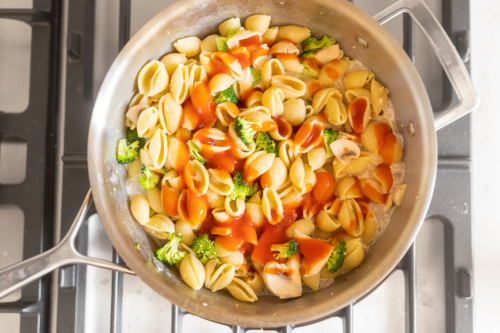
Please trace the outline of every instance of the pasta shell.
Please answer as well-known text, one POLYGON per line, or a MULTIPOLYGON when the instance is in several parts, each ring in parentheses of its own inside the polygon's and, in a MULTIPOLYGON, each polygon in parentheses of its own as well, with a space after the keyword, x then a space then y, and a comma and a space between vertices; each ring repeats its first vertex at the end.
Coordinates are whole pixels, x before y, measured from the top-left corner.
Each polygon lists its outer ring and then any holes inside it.
POLYGON ((384 191, 382 185, 377 181, 373 179, 364 179, 362 180, 361 181, 361 185, 363 194, 371 200, 372 200, 380 204, 385 204, 387 200, 387 195, 384 194, 384 191))
POLYGON ((343 202, 338 217, 338 219, 341 225, 347 233, 355 237, 361 236, 364 226, 364 219, 362 211, 357 202, 353 199, 348 199, 343 202))
POLYGON ((312 99, 316 94, 318 92, 323 89, 322 88, 322 87, 318 80, 313 78, 305 78, 307 79, 303 79, 303 80, 306 85, 306 91, 302 98, 306 100, 308 99, 312 99))
POLYGON ((172 93, 168 93, 160 99, 158 105, 160 122, 163 128, 167 134, 172 134, 176 132, 179 128, 183 114, 183 109, 181 104, 177 103, 173 97, 172 93))
POLYGON ((257 296, 251 287, 247 284, 238 278, 234 278, 232 282, 227 286, 227 290, 230 292, 233 297, 240 301, 249 302, 253 302, 257 300, 257 296))
POLYGON ((304 121, 306 113, 304 100, 296 98, 292 98, 287 100, 283 105, 284 111, 282 117, 288 121, 293 125, 291 126, 297 126, 301 125, 304 121))
POLYGON ((267 15, 252 15, 245 20, 245 29, 258 32, 261 34, 263 34, 268 30, 271 19, 271 16, 267 15))
POLYGON ((224 207, 224 200, 225 202, 224 196, 222 196, 216 193, 209 189, 206 194, 208 203, 209 204, 209 208, 213 209, 221 207, 224 207))
POLYGON ((230 264, 223 264, 212 274, 207 285, 207 286, 213 293, 226 287, 230 284, 233 279, 235 275, 235 267, 230 264))
POLYGON ((230 215, 235 217, 240 216, 244 213, 245 209, 245 201, 241 199, 233 200, 232 201, 228 195, 225 199, 225 203, 224 205, 226 213, 230 215))
POLYGON ((398 206, 400 206, 402 203, 406 192, 407 186, 407 184, 403 184, 395 191, 394 196, 394 203, 398 206))
POLYGON ((294 297, 298 297, 302 295, 302 290, 301 279, 299 270, 300 260, 300 255, 296 254, 288 259, 286 264, 281 264, 275 261, 271 261, 267 262, 263 270, 262 276, 265 283, 269 290, 275 295, 283 299, 294 297))
POLYGON ((219 258, 220 259, 234 253, 234 252, 226 250, 222 244, 221 245, 220 239, 221 238, 217 237, 214 242, 214 245, 216 253, 219 258))
POLYGON ((286 181, 287 177, 287 169, 285 165, 281 159, 277 157, 275 157, 272 164, 270 169, 264 173, 261 177, 261 184, 263 188, 269 187, 272 188, 277 189, 286 181))
POLYGON ((232 18, 225 21, 219 25, 219 31, 220 35, 224 37, 228 37, 229 30, 233 29, 235 31, 239 30, 240 27, 241 29, 241 23, 239 18, 232 18))
POLYGON ((161 198, 161 191, 157 188, 159 187, 154 187, 152 188, 147 190, 146 195, 148 202, 149 206, 158 214, 165 214, 162 203, 161 198))
POLYGON ((318 227, 316 227, 313 232, 312 235, 313 238, 324 240, 329 240, 334 234, 334 232, 326 232, 321 229, 318 227))
POLYGON ((304 69, 304 66, 297 55, 286 53, 277 53, 279 54, 275 54, 276 58, 281 62, 286 72, 297 73, 302 73, 304 69))
POLYGON ((254 291, 256 293, 258 293, 263 290, 264 284, 263 280, 259 274, 255 272, 253 273, 249 272, 246 276, 245 281, 254 291))
POLYGON ((227 126, 226 127, 230 125, 230 123, 234 121, 234 118, 240 114, 238 107, 234 104, 230 102, 226 102, 224 103, 218 104, 216 108, 216 113, 219 120, 222 124, 222 125, 227 126))
POLYGON ((143 94, 139 92, 135 94, 130 101, 128 107, 129 109, 133 107, 134 106, 141 104, 148 105, 149 107, 148 97, 143 94))
POLYGON ((193 160, 188 163, 186 167, 184 175, 186 184, 189 189, 198 195, 204 195, 208 191, 209 183, 209 176, 207 171, 203 165, 198 160, 193 160))
POLYGON ((341 93, 336 89, 334 88, 325 88, 327 89, 322 89, 318 91, 317 92, 314 96, 313 99, 313 103, 312 105, 314 110, 314 114, 319 114, 327 104, 330 99, 333 98, 341 99, 342 97, 341 93))
POLYGON ((239 29, 233 36, 227 40, 227 45, 229 49, 235 48, 240 46, 240 41, 243 40, 248 39, 256 35, 259 37, 259 42, 260 40, 260 36, 258 32, 243 29, 239 29))
POLYGON ((212 210, 212 215, 214 216, 215 220, 222 223, 227 222, 228 222, 231 220, 231 216, 227 213, 224 207, 218 207, 212 210))
POLYGON ((166 70, 167 70, 169 77, 172 77, 179 64, 183 64, 187 62, 187 59, 185 54, 181 53, 170 53, 172 54, 168 54, 161 59, 161 61, 164 65, 166 70))
POLYGON ((204 267, 205 269, 205 287, 209 288, 208 287, 209 281, 216 268, 218 261, 217 259, 211 259, 206 263, 204 267))
POLYGON ((358 88, 361 88, 368 83, 374 77, 373 73, 367 70, 363 69, 357 69, 359 70, 354 70, 346 74, 344 81, 344 86, 346 91, 358 88))
POLYGON ((168 149, 167 144, 167 139, 165 133, 160 129, 158 129, 153 136, 150 141, 149 150, 149 154, 151 159, 153 163, 153 167, 158 170, 162 168, 166 161, 168 149))
POLYGON ((285 71, 281 63, 276 59, 272 59, 268 61, 262 66, 261 73, 261 78, 265 88, 269 88, 271 85, 271 80, 273 76, 280 75, 284 75, 285 71))
POLYGON ((177 40, 173 45, 176 49, 178 52, 183 53, 188 57, 193 57, 199 55, 201 51, 201 40, 197 37, 187 37, 177 40))
POLYGON ((164 239, 170 239, 169 233, 174 233, 175 231, 174 223, 167 216, 163 214, 157 214, 150 218, 150 219, 144 226, 144 228, 148 233, 157 238, 164 239))
POLYGON ((303 42, 303 41, 311 36, 310 30, 308 28, 296 26, 290 25, 292 26, 288 26, 280 27, 278 33, 278 38, 281 40, 286 40, 290 41, 295 44, 297 44, 303 42))
POLYGON ((371 89, 370 96, 372 107, 374 111, 377 115, 379 115, 387 103, 388 97, 387 93, 384 87, 378 82, 374 79, 372 79, 371 84, 371 89))
POLYGON ((381 183, 385 192, 383 193, 390 191, 393 185, 393 176, 392 172, 390 168, 384 165, 380 165, 375 169, 374 174, 375 178, 381 183))
POLYGON ((175 138, 169 141, 168 146, 168 151, 167 160, 171 167, 180 172, 185 166, 189 161, 189 150, 187 144, 175 138))
POLYGON ((220 169, 208 169, 209 184, 209 188, 214 192, 218 194, 226 196, 231 194, 234 188, 234 184, 232 180, 231 176, 227 171, 220 169))
MULTIPOLYGON (((322 68, 318 76, 318 80, 323 87, 327 87, 331 85, 341 78, 345 73, 347 69, 347 62, 342 59, 338 60, 334 60, 322 68)), ((352 89, 346 87, 346 90, 352 89)))
POLYGON ((297 157, 297 155, 294 142, 290 139, 289 139, 282 141, 278 146, 278 150, 280 159, 284 162, 285 166, 286 166, 288 170, 294 162, 297 157))
POLYGON ((137 122, 137 129, 138 135, 139 137, 143 137, 150 131, 154 128, 157 123, 159 119, 159 114, 157 108, 153 107, 150 107, 141 112, 137 122))
POLYGON ((270 169, 272 165, 274 160, 275 154, 269 153, 264 152, 266 151, 261 151, 257 152, 254 152, 245 162, 244 166, 244 170, 245 180, 250 183, 270 169))
POLYGON ((302 282, 312 289, 313 290, 317 291, 319 289, 320 279, 320 273, 319 273, 312 276, 307 277, 303 276, 301 276, 302 282))
POLYGON ((127 178, 130 179, 134 179, 139 178, 139 177, 141 174, 142 162, 141 164, 140 158, 136 158, 132 163, 128 164, 127 169, 127 178))
POLYGON ((208 79, 205 68, 203 66, 194 64, 191 68, 189 72, 189 89, 190 95, 194 89, 198 84, 202 82, 206 82, 208 79))
POLYGON ((208 73, 210 72, 211 68, 210 62, 213 54, 214 54, 214 52, 202 51, 199 57, 200 64, 204 67, 205 71, 208 73))
POLYGON ((343 271, 355 268, 360 265, 364 258, 364 252, 362 244, 360 238, 357 238, 346 241, 346 253, 343 265, 341 269, 343 271))
POLYGON ((286 229, 286 233, 288 238, 293 238, 296 230, 300 231, 303 234, 307 236, 311 234, 314 230, 315 227, 313 221, 309 219, 301 219, 294 222, 286 229))
POLYGON ((218 50, 217 44, 216 42, 216 38, 220 37, 222 37, 216 34, 212 34, 214 35, 210 35, 203 39, 200 46, 202 52, 217 52, 218 50))
POLYGON ((362 96, 357 98, 349 104, 348 111, 348 116, 351 126, 356 133, 362 133, 370 120, 371 116, 370 105, 370 99, 364 96, 362 96))
MULTIPOLYGON (((368 90, 360 88, 354 88, 356 89, 348 90, 345 92, 345 96, 348 103, 350 103, 354 100, 359 97, 365 97, 369 99, 370 101, 371 97, 371 94, 368 90)), ((372 83, 373 85, 373 80, 372 83)))
POLYGON ((139 223, 143 225, 147 223, 150 219, 149 214, 150 216, 150 208, 147 200, 145 196, 139 194, 132 196, 130 208, 131 212, 134 217, 139 223))
POLYGON ((209 88, 212 95, 214 95, 218 92, 223 91, 230 87, 233 83, 235 81, 234 78, 229 75, 225 74, 218 74, 213 77, 212 78, 209 83, 209 88))
POLYGON ((183 236, 180 242, 189 246, 191 246, 193 241, 195 237, 194 233, 189 224, 181 219, 181 220, 176 221, 175 226, 175 232, 176 234, 180 234, 183 236))
POLYGON ((139 155, 140 160, 141 164, 147 167, 152 166, 153 163, 150 157, 149 152, 149 142, 150 144, 149 140, 144 147, 144 148, 140 150, 139 155))
POLYGON ((326 160, 326 150, 322 147, 320 148, 314 148, 307 152, 308 162, 309 166, 310 166, 312 171, 316 170, 320 168, 325 164, 326 160))
POLYGON ((165 90, 169 82, 169 76, 167 72, 163 63, 154 59, 144 66, 139 73, 137 80, 138 84, 139 92, 147 96, 153 96, 165 90))
POLYGON ((177 103, 182 104, 186 99, 188 95, 189 91, 189 71, 187 67, 180 63, 172 76, 170 87, 171 92, 174 99, 177 103))
POLYGON ((296 192, 295 190, 291 190, 293 191, 288 191, 288 193, 283 197, 282 202, 283 206, 289 208, 297 208, 302 204, 303 200, 303 198, 301 194, 296 192))
POLYGON ((190 253, 186 253, 180 265, 180 274, 184 282, 193 289, 197 290, 201 289, 204 283, 205 279, 205 270, 203 265, 199 259, 194 255, 190 253))
POLYGON ((285 75, 275 75, 271 77, 271 85, 275 87, 280 88, 283 92, 285 96, 285 99, 295 98, 300 97, 304 95, 306 90, 306 86, 304 82, 297 78, 291 76, 285 75))
POLYGON ((337 181, 336 185, 336 189, 337 195, 340 200, 343 200, 355 198, 362 198, 363 196, 361 185, 359 182, 359 180, 353 177, 344 177, 337 181))
POLYGON ((361 237, 363 242, 366 244, 367 243, 371 240, 377 231, 378 227, 378 224, 376 219, 372 211, 368 211, 366 215, 364 227, 364 229, 361 237))
MULTIPOLYGON (((237 80, 240 80, 244 78, 244 72, 241 66, 236 57, 229 53, 225 52, 217 52, 212 55, 212 60, 215 61, 220 61, 224 63, 231 71, 231 75, 237 80)), ((207 70, 207 72, 210 76, 211 71, 207 70)))
POLYGON ((345 124, 348 118, 348 114, 347 109, 344 103, 339 99, 333 97, 328 100, 326 105, 325 112, 327 116, 329 123, 333 125, 341 125, 345 124))
POLYGON ((340 48, 339 44, 334 44, 323 49, 316 53, 315 57, 315 61, 319 62, 323 66, 332 61, 341 59, 343 57, 344 53, 340 48))
POLYGON ((351 159, 351 162, 347 165, 346 165, 342 172, 354 174, 362 172, 370 163, 373 157, 373 155, 367 152, 362 151, 358 158, 351 159))
MULTIPOLYGON (((270 134, 273 139, 280 141, 282 141, 290 138, 293 133, 293 129, 291 123, 284 119, 280 117, 275 119, 276 120, 278 127, 277 129, 269 131, 270 134)), ((306 109, 307 111, 307 106, 306 109)))
POLYGON ((133 106, 128 110, 126 114, 127 120, 129 120, 131 124, 131 129, 135 129, 137 126, 138 119, 141 113, 149 107, 148 104, 140 104, 133 106))
POLYGON ((324 205, 324 210, 328 215, 337 216, 338 216, 342 203, 340 199, 338 198, 336 198, 333 203, 328 203, 324 205))
POLYGON ((279 28, 277 27, 271 27, 266 30, 262 37, 262 42, 263 44, 267 44, 270 48, 271 47, 276 43, 278 36, 278 32, 279 28))
POLYGON ((265 217, 263 212, 261 203, 255 203, 247 202, 245 205, 245 213, 249 220, 250 221, 257 226, 261 226, 265 221, 265 217))
POLYGON ((284 110, 284 105, 283 105, 285 97, 283 92, 280 88, 270 87, 263 93, 261 100, 262 105, 267 108, 270 112, 271 116, 276 117, 282 115, 284 110))
POLYGON ((272 46, 270 50, 270 54, 292 54, 297 56, 300 54, 300 50, 295 46, 295 44, 289 41, 280 41, 272 46))
POLYGON ((316 224, 319 228, 320 229, 325 232, 332 232, 336 230, 340 227, 340 222, 333 217, 334 216, 330 216, 323 210, 321 210, 317 215, 316 220, 316 224))
POLYGON ((243 265, 246 264, 246 260, 242 252, 236 251, 224 256, 219 258, 221 262, 227 264, 231 264, 237 268, 239 268, 243 265))
POLYGON ((293 185, 294 189, 297 193, 303 194, 307 193, 311 191, 316 181, 316 177, 310 166, 304 164, 301 158, 297 158, 290 168, 289 175, 293 185))
POLYGON ((262 204, 262 208, 264 215, 268 220, 270 224, 275 224, 281 221, 284 215, 284 211, 282 203, 280 198, 275 189, 271 188, 265 188, 263 192, 262 204))

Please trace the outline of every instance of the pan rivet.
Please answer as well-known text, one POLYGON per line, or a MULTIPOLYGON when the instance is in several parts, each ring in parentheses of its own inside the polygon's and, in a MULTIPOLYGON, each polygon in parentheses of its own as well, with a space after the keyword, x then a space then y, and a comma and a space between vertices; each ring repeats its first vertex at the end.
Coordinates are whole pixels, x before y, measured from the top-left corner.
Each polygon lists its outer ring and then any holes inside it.
POLYGON ((368 44, 362 37, 358 36, 356 36, 356 40, 357 44, 365 49, 369 48, 368 47, 368 44))
POLYGON ((412 121, 411 120, 408 124, 407 128, 408 134, 412 137, 414 136, 415 132, 414 126, 412 121))

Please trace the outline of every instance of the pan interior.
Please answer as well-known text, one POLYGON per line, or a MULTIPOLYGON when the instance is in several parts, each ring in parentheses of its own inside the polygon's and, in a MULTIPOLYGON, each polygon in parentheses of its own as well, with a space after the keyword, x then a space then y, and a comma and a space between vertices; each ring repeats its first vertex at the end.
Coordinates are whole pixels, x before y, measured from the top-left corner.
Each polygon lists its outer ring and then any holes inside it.
POLYGON ((315 320, 336 311, 365 294, 381 282, 392 270, 408 249, 425 216, 433 190, 436 168, 436 139, 429 100, 418 74, 403 50, 389 33, 359 8, 344 0, 282 1, 255 0, 249 1, 225 0, 189 0, 179 2, 165 9, 143 27, 124 48, 111 67, 100 90, 93 114, 89 138, 89 165, 91 184, 97 208, 106 231, 120 255, 145 283, 173 303, 196 315, 219 322, 250 327, 273 327, 315 320), (136 89, 136 76, 141 67, 150 60, 160 58, 167 53, 174 52, 172 44, 176 39, 188 36, 204 37, 217 31, 218 24, 229 18, 238 16, 243 20, 253 14, 267 14, 272 16, 271 26, 280 26, 293 24, 308 27, 315 36, 330 35, 336 39, 347 56, 359 60, 374 71, 378 80, 389 89, 396 112, 399 127, 405 128, 409 121, 413 122, 416 134, 411 138, 404 130, 404 158, 408 188, 403 205, 396 210, 389 225, 382 236, 370 249, 361 265, 349 274, 349 281, 339 278, 330 286, 317 292, 306 293, 300 298, 285 300, 269 296, 260 297, 257 302, 248 304, 237 301, 225 291, 213 293, 206 289, 195 291, 185 285, 176 269, 152 261, 157 246, 132 217, 129 211, 126 184, 126 167, 116 165, 115 153, 116 141, 125 136, 124 112, 136 89), (356 36, 362 37, 369 45, 365 50, 356 43, 356 36), (134 246, 135 242, 140 244, 140 252, 134 246))

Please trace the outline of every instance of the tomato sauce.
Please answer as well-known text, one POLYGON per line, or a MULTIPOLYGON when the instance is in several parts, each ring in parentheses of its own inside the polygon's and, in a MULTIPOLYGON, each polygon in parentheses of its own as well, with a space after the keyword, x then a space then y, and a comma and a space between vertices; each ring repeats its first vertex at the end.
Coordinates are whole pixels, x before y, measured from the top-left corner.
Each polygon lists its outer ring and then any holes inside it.
POLYGON ((177 208, 178 196, 174 190, 163 184, 162 185, 161 196, 163 209, 164 209, 167 214, 171 216, 176 216, 178 215, 177 208))
POLYGON ((244 47, 239 47, 235 48, 232 48, 229 52, 230 55, 233 56, 240 65, 242 69, 243 70, 250 66, 250 54, 246 48, 244 47))
POLYGON ((214 221, 212 225, 212 233, 214 228, 220 227, 223 228, 230 228, 230 234, 223 236, 217 236, 217 242, 223 246, 227 251, 236 251, 246 244, 257 244, 257 227, 243 214, 238 217, 231 217, 227 222, 222 222, 214 221))
POLYGON ((261 43, 261 39, 259 35, 257 34, 255 35, 250 37, 239 41, 239 45, 240 47, 244 47, 259 46, 261 43))
POLYGON ((216 104, 214 103, 207 83, 202 82, 195 87, 190 97, 184 104, 184 117, 187 118, 194 129, 205 128, 213 126, 217 120, 216 108, 216 104))
POLYGON ((399 143, 398 142, 394 134, 390 133, 385 138, 384 143, 382 147, 378 152, 380 156, 382 159, 382 164, 389 166, 393 164, 394 160, 394 146, 399 143))
POLYGON ((223 62, 219 59, 215 58, 210 60, 208 66, 207 76, 210 78, 218 74, 224 74, 231 75, 231 71, 229 67, 223 62))
POLYGON ((294 139, 294 143, 304 149, 311 147, 321 147, 325 144, 322 136, 323 126, 317 123, 313 125, 309 124, 303 124, 299 129, 294 139))
POLYGON ((324 68, 326 73, 328 77, 334 80, 338 78, 339 76, 339 74, 337 70, 332 66, 330 65, 335 65, 339 64, 339 60, 334 60, 324 68))
POLYGON ((256 59, 257 59, 262 56, 266 56, 269 55, 269 49, 266 49, 259 46, 255 46, 257 47, 247 48, 250 52, 250 61, 251 65, 253 65, 256 59))
POLYGON ((364 121, 365 117, 365 113, 370 111, 368 107, 368 103, 366 98, 361 97, 357 98, 349 104, 348 111, 350 113, 352 121, 352 126, 353 130, 357 133, 361 133, 364 129, 365 126, 364 121))
POLYGON ((187 212, 191 221, 193 226, 197 226, 204 221, 207 216, 208 210, 208 200, 206 195, 200 195, 188 189, 187 192, 187 200, 186 204, 187 212))
POLYGON ((392 188, 393 184, 393 176, 391 170, 388 166, 384 165, 378 165, 374 173, 376 177, 381 183, 384 188, 385 191, 389 191, 392 188))
POLYGON ((318 82, 314 81, 310 83, 308 87, 308 92, 311 97, 312 99, 316 93, 322 89, 323 89, 320 83, 318 82))
POLYGON ((278 116, 279 117, 272 117, 272 118, 275 122, 277 125, 278 133, 283 137, 288 137, 292 134, 293 128, 290 122, 278 116))
POLYGON ((296 238, 298 245, 298 251, 302 254, 303 258, 302 262, 305 270, 305 275, 312 271, 318 263, 320 263, 325 257, 329 257, 334 247, 333 245, 325 241, 320 240, 311 238, 296 238))

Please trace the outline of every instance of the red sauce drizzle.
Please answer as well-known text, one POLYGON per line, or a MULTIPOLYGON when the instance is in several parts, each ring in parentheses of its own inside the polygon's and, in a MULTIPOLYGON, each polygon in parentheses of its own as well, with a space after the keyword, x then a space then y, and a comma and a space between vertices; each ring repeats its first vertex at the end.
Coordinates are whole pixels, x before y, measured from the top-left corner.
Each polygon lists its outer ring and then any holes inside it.
POLYGON ((352 123, 353 130, 357 133, 361 133, 364 129, 364 118, 366 112, 370 112, 368 107, 367 99, 362 97, 357 98, 349 104, 348 111, 351 115, 352 123))
POLYGON ((259 35, 257 34, 255 35, 245 39, 240 40, 239 43, 240 46, 243 47, 257 46, 260 45, 261 41, 261 39, 259 35))
POLYGON ((303 255, 303 264, 305 269, 305 273, 308 274, 321 260, 330 255, 330 254, 334 246, 327 242, 321 240, 309 238, 295 238, 298 244, 298 248, 299 252, 303 255))
POLYGON ((309 124, 303 124, 299 129, 294 139, 294 143, 305 149, 311 146, 316 147, 321 147, 325 144, 321 134, 323 130, 323 126, 317 123, 313 125, 309 124))
POLYGON ((221 235, 217 236, 217 242, 223 246, 227 251, 236 251, 243 248, 248 251, 252 249, 245 245, 251 244, 253 245, 257 243, 257 227, 249 220, 245 214, 238 217, 231 217, 227 222, 219 222, 214 220, 212 224, 212 231, 214 227, 229 228, 231 229, 231 234, 223 236, 221 235))
POLYGON ((282 137, 288 137, 292 134, 293 128, 290 122, 278 116, 279 117, 273 117, 272 119, 276 122, 277 126, 278 132, 282 137))

